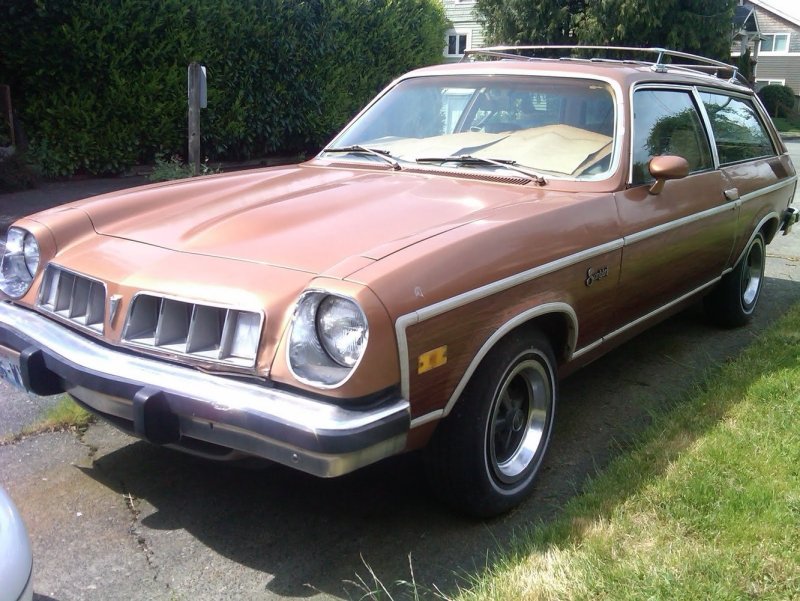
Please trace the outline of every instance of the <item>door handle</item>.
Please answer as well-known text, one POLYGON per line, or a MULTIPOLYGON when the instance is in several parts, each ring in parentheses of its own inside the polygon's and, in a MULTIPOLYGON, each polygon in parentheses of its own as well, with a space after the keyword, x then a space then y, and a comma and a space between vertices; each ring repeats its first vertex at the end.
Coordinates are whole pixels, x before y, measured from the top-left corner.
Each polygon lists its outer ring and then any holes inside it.
POLYGON ((727 201, 734 201, 739 199, 739 195, 738 188, 732 188, 724 191, 724 195, 727 201))

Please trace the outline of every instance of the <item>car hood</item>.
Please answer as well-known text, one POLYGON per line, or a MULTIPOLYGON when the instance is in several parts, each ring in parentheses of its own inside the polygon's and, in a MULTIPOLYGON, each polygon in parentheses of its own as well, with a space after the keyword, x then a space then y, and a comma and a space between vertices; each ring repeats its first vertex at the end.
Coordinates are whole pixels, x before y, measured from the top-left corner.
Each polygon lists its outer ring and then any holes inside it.
POLYGON ((72 205, 88 214, 96 233, 144 243, 182 252, 257 262, 319 274, 354 255, 377 260, 416 242, 480 218, 487 211, 532 193, 528 186, 494 184, 435 175, 367 169, 328 167, 307 164, 222 175, 157 185, 109 194, 72 205))

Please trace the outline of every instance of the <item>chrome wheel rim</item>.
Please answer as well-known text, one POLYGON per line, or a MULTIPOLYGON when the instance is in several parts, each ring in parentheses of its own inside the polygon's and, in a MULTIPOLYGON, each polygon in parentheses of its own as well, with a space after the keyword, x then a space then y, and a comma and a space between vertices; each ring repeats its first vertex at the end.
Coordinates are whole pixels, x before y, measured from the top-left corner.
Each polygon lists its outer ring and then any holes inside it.
POLYGON ((540 361, 529 359, 519 363, 507 374, 495 396, 488 431, 487 448, 490 466, 496 478, 502 483, 512 484, 524 477, 530 466, 538 461, 547 440, 553 397, 550 375, 547 369, 540 361))
POLYGON ((760 240, 756 239, 749 250, 744 268, 742 272, 741 291, 741 299, 743 308, 747 311, 751 311, 757 300, 762 283, 765 263, 764 247, 760 240))

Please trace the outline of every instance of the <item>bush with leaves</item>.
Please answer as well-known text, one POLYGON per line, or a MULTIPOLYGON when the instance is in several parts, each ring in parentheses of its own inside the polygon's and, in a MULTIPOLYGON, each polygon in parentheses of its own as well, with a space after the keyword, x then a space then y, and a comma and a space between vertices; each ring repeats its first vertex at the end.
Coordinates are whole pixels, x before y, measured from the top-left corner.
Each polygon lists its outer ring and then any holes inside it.
POLYGON ((784 85, 770 84, 761 89, 758 94, 769 114, 773 117, 790 117, 795 111, 795 107, 796 99, 794 91, 789 87, 784 85))
POLYGON ((728 0, 607 0, 590 2, 586 0, 476 0, 476 14, 484 25, 488 41, 495 43, 526 44, 570 44, 648 47, 655 46, 672 48, 723 60, 730 61, 730 29, 736 1, 728 0))
POLYGON ((240 160, 276 152, 289 152, 322 144, 378 90, 396 76, 409 69, 441 60, 445 21, 440 0, 161 0, 19 0, 0 4, 0 39, 15 39, 0 52, 0 81, 11 84, 15 102, 31 142, 31 154, 38 158, 46 175, 118 172, 137 162, 152 162, 156 156, 186 155, 186 67, 192 61, 202 62, 208 69, 208 108, 201 113, 202 152, 213 160, 240 160))
POLYGON ((18 151, 12 147, 0 147, 0 193, 17 191, 36 187, 38 182, 38 174, 30 159, 26 153, 18 151))

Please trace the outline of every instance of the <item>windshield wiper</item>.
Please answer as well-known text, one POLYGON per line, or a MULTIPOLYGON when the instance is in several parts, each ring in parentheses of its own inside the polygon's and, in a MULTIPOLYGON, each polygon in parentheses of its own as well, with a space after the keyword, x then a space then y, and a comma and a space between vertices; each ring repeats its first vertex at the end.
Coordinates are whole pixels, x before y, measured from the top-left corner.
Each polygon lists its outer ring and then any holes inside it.
POLYGON ((440 163, 455 162, 463 164, 486 164, 500 167, 515 171, 526 176, 539 185, 545 185, 546 181, 544 177, 522 166, 519 166, 515 160, 505 159, 495 159, 475 156, 473 155, 457 155, 446 157, 421 157, 416 159, 416 163, 440 163))
POLYGON ((326 148, 321 151, 323 152, 336 153, 358 153, 367 154, 378 157, 391 165, 394 170, 401 170, 402 168, 399 162, 393 158, 387 150, 372 148, 356 144, 337 148, 326 148))

